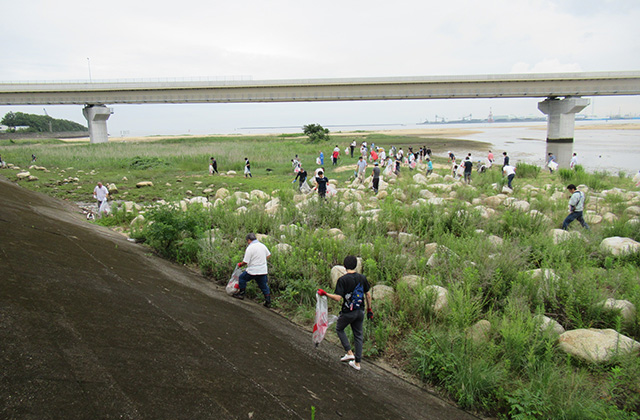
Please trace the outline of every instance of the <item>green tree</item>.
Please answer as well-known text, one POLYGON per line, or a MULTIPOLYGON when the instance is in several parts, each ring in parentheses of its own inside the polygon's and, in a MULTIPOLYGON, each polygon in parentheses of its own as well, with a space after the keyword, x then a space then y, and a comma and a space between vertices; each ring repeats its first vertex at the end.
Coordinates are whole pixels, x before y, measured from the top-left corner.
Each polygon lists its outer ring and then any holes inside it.
POLYGON ((11 131, 15 131, 15 127, 23 126, 28 128, 19 129, 22 132, 47 132, 51 131, 55 132, 70 131, 87 131, 87 128, 75 122, 62 119, 55 119, 47 115, 42 115, 28 114, 20 112, 10 112, 5 115, 0 123, 9 127, 11 131))
POLYGON ((329 141, 329 129, 324 128, 318 124, 308 124, 303 127, 303 133, 309 137, 309 141, 314 143, 322 141, 329 141))

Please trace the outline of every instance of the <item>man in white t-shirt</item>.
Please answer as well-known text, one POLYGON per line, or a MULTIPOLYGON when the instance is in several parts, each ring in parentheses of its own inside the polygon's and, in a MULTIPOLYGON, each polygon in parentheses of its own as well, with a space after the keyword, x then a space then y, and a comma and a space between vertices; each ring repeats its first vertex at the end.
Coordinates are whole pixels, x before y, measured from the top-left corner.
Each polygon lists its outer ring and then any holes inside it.
POLYGON ((364 177, 366 166, 367 168, 367 163, 363 158, 361 155, 357 163, 357 176, 361 183, 364 181, 364 177))
POLYGON ((268 273, 267 260, 271 254, 265 245, 258 241, 255 233, 250 233, 246 236, 247 246, 243 261, 237 264, 238 268, 247 265, 246 269, 239 277, 239 291, 232 296, 239 299, 244 299, 246 291, 246 285, 248 281, 255 280, 264 295, 265 299, 264 306, 268 308, 271 306, 270 290, 268 286, 268 273))
POLYGON ((516 172, 516 168, 510 165, 505 165, 503 168, 503 175, 507 176, 508 182, 508 188, 512 189, 512 182, 515 176, 516 172))
POLYGON ((99 210, 103 202, 107 200, 109 194, 109 190, 100 182, 98 182, 96 187, 95 187, 93 192, 93 196, 97 201, 98 208, 99 210))

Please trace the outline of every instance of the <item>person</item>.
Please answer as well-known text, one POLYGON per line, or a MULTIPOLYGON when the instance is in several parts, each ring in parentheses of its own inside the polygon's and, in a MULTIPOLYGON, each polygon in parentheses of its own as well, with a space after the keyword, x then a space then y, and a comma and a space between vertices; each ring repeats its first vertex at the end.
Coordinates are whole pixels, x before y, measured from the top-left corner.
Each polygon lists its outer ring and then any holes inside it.
POLYGON ((334 293, 328 293, 321 289, 317 290, 320 296, 325 296, 337 302, 343 301, 339 317, 336 324, 336 331, 342 345, 346 353, 341 359, 342 362, 349 362, 349 366, 358 371, 361 369, 361 365, 363 341, 363 325, 365 313, 365 305, 368 320, 372 320, 374 316, 371 305, 371 301, 370 284, 365 276, 356 272, 357 258, 350 255, 344 258, 344 263, 347 273, 338 279, 334 293), (363 301, 359 308, 353 303, 352 298, 360 284, 364 297, 363 301), (355 354, 345 332, 346 326, 350 326, 354 337, 355 354))
POLYGON ((430 146, 426 148, 426 153, 429 158, 431 158, 432 154, 432 150, 431 150, 430 146))
POLYGON ((319 165, 322 166, 324 165, 324 155, 322 151, 320 151, 319 156, 319 165))
POLYGON ((575 170, 576 165, 578 164, 578 160, 576 152, 575 154, 574 152, 570 162, 570 168, 574 170, 575 170))
POLYGON ((366 159, 365 161, 361 155, 357 163, 357 176, 361 183, 364 181, 364 176, 367 165, 366 159))
POLYGON ((379 159, 383 166, 385 165, 386 158, 386 154, 384 149, 383 148, 379 148, 379 159))
POLYGON ((455 164, 455 156, 452 151, 448 151, 449 162, 453 164, 455 164))
POLYGON ((299 182, 299 188, 298 186, 299 191, 302 191, 302 187, 305 182, 306 182, 307 176, 307 171, 301 166, 300 165, 300 169, 293 181, 294 183, 297 179, 299 182))
POLYGON ((31 164, 35 163, 37 159, 35 154, 32 154, 31 159, 31 164))
POLYGON ((428 156, 426 159, 427 163, 427 169, 426 176, 428 176, 432 174, 433 172, 433 165, 431 160, 428 156))
POLYGON ((569 214, 564 220, 562 225, 562 229, 567 230, 570 223, 577 219, 585 229, 589 229, 589 227, 585 221, 583 217, 584 206, 585 202, 585 197, 584 193, 578 190, 574 184, 568 184, 567 189, 571 194, 569 202, 569 214))
POLYGON ((98 212, 99 213, 101 207, 103 202, 107 200, 109 195, 109 190, 100 182, 98 182, 96 187, 94 189, 93 193, 93 197, 97 200, 98 212))
POLYGON ((395 167, 395 171, 394 171, 397 176, 399 176, 400 172, 401 165, 402 161, 399 153, 396 156, 395 167))
POLYGON ((401 161, 404 156, 404 152, 402 148, 403 147, 400 147, 397 153, 397 156, 401 161))
POLYGON ((507 176, 508 182, 508 188, 512 189, 512 180, 514 179, 516 172, 516 168, 510 165, 505 165, 503 168, 503 175, 507 176))
POLYGON ((215 158, 213 157, 211 157, 210 164, 210 172, 212 176, 213 174, 214 173, 219 174, 218 170, 217 169, 217 162, 215 158))
POLYGON ((336 145, 333 152, 332 157, 332 165, 336 167, 337 163, 339 155, 339 147, 336 145))
POLYGON ((248 159, 248 158, 245 157, 245 167, 244 172, 245 178, 249 177, 253 177, 252 176, 250 168, 250 163, 248 159))
POLYGON ((352 159, 356 145, 357 144, 355 138, 350 145, 350 155, 352 159))
POLYGON ((494 161, 494 155, 490 149, 488 155, 488 157, 487 158, 489 162, 490 165, 492 165, 494 161))
POLYGON ((463 163, 464 169, 464 179, 467 184, 470 184, 471 180, 471 176, 473 165, 472 161, 468 155, 463 163))
POLYGON ((509 165, 509 156, 508 156, 506 151, 504 152, 503 153, 503 171, 505 166, 509 165))
POLYGON ((246 269, 239 277, 239 290, 231 296, 243 300, 246 294, 246 286, 249 281, 255 280, 263 294, 265 299, 264 306, 268 308, 271 306, 271 301, 270 290, 268 284, 268 271, 267 260, 270 258, 271 254, 267 247, 259 241, 254 233, 250 233, 246 235, 247 246, 243 261, 238 263, 236 267, 240 268, 246 265, 246 269))
POLYGON ((379 188, 380 174, 381 171, 378 162, 375 162, 374 165, 373 171, 372 186, 375 193, 377 193, 379 188))
POLYGON ((1 154, 0 156, 0 168, 6 168, 6 162, 3 160, 1 154))
POLYGON ((550 174, 553 174, 554 169, 556 169, 558 165, 555 160, 556 159, 554 155, 552 153, 548 153, 547 164, 548 169, 549 167, 550 174))
POLYGON ((317 172, 316 180, 318 193, 320 198, 326 198, 327 186, 329 179, 324 176, 324 172, 321 170, 317 172))

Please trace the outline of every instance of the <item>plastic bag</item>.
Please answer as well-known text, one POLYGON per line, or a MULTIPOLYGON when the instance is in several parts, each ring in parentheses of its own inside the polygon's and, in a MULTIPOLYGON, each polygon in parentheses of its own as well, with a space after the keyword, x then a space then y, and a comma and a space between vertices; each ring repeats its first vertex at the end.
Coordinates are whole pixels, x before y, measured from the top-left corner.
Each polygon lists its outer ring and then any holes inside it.
POLYGON ((334 315, 328 315, 328 308, 327 297, 316 294, 317 301, 316 306, 315 323, 313 327, 313 333, 312 338, 316 348, 322 341, 329 326, 335 322, 338 317, 334 315))
POLYGON ((99 214, 103 214, 108 215, 111 211, 111 207, 108 201, 106 200, 104 200, 101 204, 98 211, 99 214))
POLYGON ((244 271, 240 268, 236 267, 233 272, 231 277, 226 287, 226 290, 227 294, 232 295, 239 291, 239 277, 242 273, 244 271))

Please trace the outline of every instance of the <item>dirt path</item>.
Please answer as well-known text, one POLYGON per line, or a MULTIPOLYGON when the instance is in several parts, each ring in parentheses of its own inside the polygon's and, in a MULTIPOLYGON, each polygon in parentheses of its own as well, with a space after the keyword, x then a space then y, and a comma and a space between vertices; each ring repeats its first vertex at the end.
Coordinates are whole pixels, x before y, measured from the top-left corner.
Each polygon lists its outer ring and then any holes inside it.
POLYGON ((221 289, 187 270, 152 256, 148 250, 105 228, 88 224, 65 203, 22 189, 0 176, 0 350, 0 417, 7 419, 38 418, 106 418, 229 419, 238 418, 269 419, 311 419, 311 407, 316 407, 316 419, 360 418, 375 419, 470 419, 474 418, 424 391, 405 382, 366 361, 358 373, 338 361, 342 353, 334 344, 326 343, 314 350, 310 334, 256 303, 231 300, 221 289))

